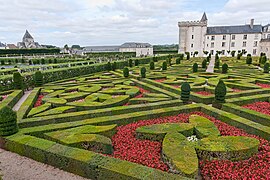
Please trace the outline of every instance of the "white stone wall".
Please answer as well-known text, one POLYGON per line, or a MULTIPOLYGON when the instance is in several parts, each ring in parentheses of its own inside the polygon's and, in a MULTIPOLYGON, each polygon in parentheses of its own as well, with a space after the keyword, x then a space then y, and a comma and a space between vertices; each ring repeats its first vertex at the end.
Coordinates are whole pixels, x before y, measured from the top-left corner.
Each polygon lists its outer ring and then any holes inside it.
POLYGON ((270 57, 270 40, 266 41, 264 41, 260 42, 260 51, 266 53, 266 56, 269 57, 270 57))
POLYGON ((122 52, 136 52, 136 57, 145 56, 152 56, 154 55, 153 51, 153 47, 148 47, 150 48, 120 48, 119 51, 122 52))

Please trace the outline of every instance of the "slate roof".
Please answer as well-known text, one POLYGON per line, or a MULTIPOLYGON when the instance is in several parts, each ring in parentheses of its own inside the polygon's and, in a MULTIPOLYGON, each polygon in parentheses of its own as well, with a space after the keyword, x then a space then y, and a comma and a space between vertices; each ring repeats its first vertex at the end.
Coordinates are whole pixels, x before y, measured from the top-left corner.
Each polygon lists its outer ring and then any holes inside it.
POLYGON ((205 12, 204 13, 202 17, 201 22, 204 22, 208 20, 208 19, 205 12))
POLYGON ((233 34, 256 33, 261 33, 262 31, 262 26, 260 25, 254 25, 253 29, 249 26, 251 25, 241 25, 239 26, 224 26, 208 27, 207 30, 207 35, 211 35, 228 34, 233 34))
POLYGON ((27 29, 23 37, 23 39, 33 39, 33 38, 28 31, 27 29))
POLYGON ((132 42, 128 42, 123 44, 119 47, 122 48, 148 48, 152 47, 152 45, 148 43, 138 43, 132 42))

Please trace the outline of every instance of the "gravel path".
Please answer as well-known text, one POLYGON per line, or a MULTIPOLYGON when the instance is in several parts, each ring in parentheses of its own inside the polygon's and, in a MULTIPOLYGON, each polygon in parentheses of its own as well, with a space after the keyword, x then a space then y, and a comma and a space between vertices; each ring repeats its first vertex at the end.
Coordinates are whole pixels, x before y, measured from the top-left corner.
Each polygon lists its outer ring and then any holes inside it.
POLYGON ((14 110, 12 111, 18 111, 21 106, 23 103, 25 101, 32 91, 32 90, 28 91, 25 91, 23 96, 22 97, 15 105, 12 109, 14 110))
POLYGON ((210 73, 214 73, 215 59, 215 58, 216 57, 212 56, 209 64, 207 68, 206 72, 210 73))
POLYGON ((88 180, 84 178, 61 170, 53 167, 33 160, 19 155, 11 152, 6 151, 0 148, 0 174, 3 175, 3 180, 88 180))

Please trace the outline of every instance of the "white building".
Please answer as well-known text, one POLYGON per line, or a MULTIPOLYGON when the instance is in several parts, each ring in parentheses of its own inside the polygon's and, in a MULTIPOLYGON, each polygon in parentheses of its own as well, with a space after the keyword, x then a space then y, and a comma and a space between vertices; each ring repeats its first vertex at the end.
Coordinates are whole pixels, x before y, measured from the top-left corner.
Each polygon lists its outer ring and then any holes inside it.
MULTIPOLYGON (((261 39, 270 39, 270 28, 266 29, 267 28, 260 25, 254 25, 254 19, 251 20, 250 24, 245 25, 229 26, 220 26, 208 27, 208 20, 206 14, 204 13, 200 21, 186 21, 178 23, 179 29, 179 53, 190 52, 192 56, 196 52, 198 52, 198 56, 202 57, 206 51, 214 55, 217 51, 221 51, 223 56, 230 56, 232 51, 236 51, 236 53, 239 51, 245 51, 249 54, 255 56, 259 56, 260 52, 265 52, 267 48, 270 44, 266 45, 262 42, 267 41, 261 39), (263 29, 269 33, 263 32, 263 29)), ((270 27, 270 25, 266 26, 270 27)))
POLYGON ((23 37, 22 42, 18 42, 17 44, 18 48, 41 48, 41 47, 38 42, 35 42, 34 39, 27 30, 26 31, 23 37))
POLYGON ((136 52, 136 57, 147 56, 152 56, 154 55, 153 50, 153 46, 151 44, 147 43, 137 43, 131 42, 129 43, 125 43, 120 46, 119 51, 120 52, 136 52))
POLYGON ((5 44, 0 42, 0 49, 6 49, 6 45, 5 44))

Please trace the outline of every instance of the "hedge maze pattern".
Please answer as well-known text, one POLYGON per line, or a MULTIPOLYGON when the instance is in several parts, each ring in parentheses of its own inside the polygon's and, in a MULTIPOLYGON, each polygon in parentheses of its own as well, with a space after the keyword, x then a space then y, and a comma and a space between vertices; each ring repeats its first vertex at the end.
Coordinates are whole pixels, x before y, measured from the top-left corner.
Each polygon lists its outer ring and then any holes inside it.
MULTIPOLYGON (((19 132, 11 136, 5 136, 5 148, 38 161, 49 164, 88 178, 95 179, 191 179, 200 177, 209 178, 226 177, 226 173, 218 171, 219 164, 214 163, 239 163, 249 162, 270 152, 269 144, 270 136, 270 107, 270 75, 262 72, 252 66, 245 65, 240 62, 229 63, 228 73, 224 74, 218 68, 213 74, 205 73, 205 69, 200 66, 203 60, 190 60, 186 63, 173 58, 169 61, 165 60, 153 61, 149 64, 140 64, 130 61, 128 77, 124 77, 123 70, 119 69, 113 71, 101 72, 49 83, 35 88, 17 112, 19 132), (224 81, 227 88, 226 100, 220 109, 209 106, 215 99, 215 88, 220 80, 224 81), (181 94, 181 85, 186 82, 190 84, 191 91, 189 100, 194 103, 183 102, 180 98, 181 94), (199 64, 198 72, 192 74, 192 66, 195 63, 199 64), (260 103, 264 103, 266 109, 260 110, 260 103), (207 172, 210 167, 213 171, 207 172), (145 159, 135 158, 140 156, 145 159), (142 72, 141 67, 145 67, 142 72)), ((7 105, 13 107, 23 94, 22 90, 12 90, 1 93, 0 104, 1 109, 7 105)), ((269 157, 259 162, 264 163, 261 172, 254 173, 253 167, 249 168, 250 177, 269 177, 269 157)), ((5 128, 5 122, 1 121, 0 128, 5 128)), ((238 174, 237 178, 246 176, 241 168, 242 176, 238 174)), ((228 177, 232 178, 234 171, 228 177)), ((183 93, 188 96, 189 92, 183 93)))

